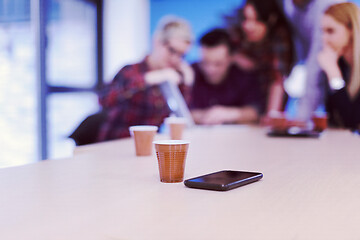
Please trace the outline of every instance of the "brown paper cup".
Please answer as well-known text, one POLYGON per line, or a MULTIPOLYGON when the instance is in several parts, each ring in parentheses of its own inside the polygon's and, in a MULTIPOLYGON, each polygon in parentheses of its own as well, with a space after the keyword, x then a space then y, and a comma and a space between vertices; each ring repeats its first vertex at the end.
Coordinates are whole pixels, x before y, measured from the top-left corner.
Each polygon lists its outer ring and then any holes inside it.
POLYGON ((270 120, 269 120, 271 128, 275 130, 282 131, 286 130, 288 127, 288 122, 286 117, 284 113, 280 112, 274 112, 269 116, 270 118, 270 120))
POLYGON ((328 126, 327 121, 328 123, 328 118, 326 113, 318 114, 314 113, 316 114, 313 114, 312 119, 314 126, 314 130, 320 132, 324 131, 328 126))
POLYGON ((168 127, 169 128, 170 138, 173 140, 181 140, 183 136, 183 132, 186 126, 186 120, 185 118, 171 117, 170 117, 165 119, 165 123, 168 127))
POLYGON ((189 141, 175 140, 164 140, 160 141, 155 141, 154 144, 155 146, 159 169, 160 179, 161 182, 170 183, 182 182, 184 177, 185 162, 189 145, 189 141))
POLYGON ((137 156, 147 156, 152 155, 152 144, 153 140, 158 128, 157 126, 143 125, 139 125, 137 126, 131 126, 129 129, 131 135, 133 136, 135 145, 136 153, 137 156))

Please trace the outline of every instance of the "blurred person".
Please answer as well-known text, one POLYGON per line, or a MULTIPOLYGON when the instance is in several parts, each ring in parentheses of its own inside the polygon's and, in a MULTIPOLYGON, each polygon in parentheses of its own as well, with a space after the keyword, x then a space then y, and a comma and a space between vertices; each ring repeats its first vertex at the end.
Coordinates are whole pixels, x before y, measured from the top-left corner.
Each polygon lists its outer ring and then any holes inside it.
POLYGON ((319 106, 324 104, 324 94, 320 90, 324 88, 319 81, 321 70, 317 60, 317 55, 321 49, 321 35, 320 20, 324 12, 330 5, 341 2, 345 0, 277 0, 281 7, 291 27, 296 51, 296 62, 300 65, 305 65, 306 73, 304 91, 303 95, 296 110, 295 109, 296 118, 301 121, 305 121, 309 120, 312 114, 319 106))
POLYGON ((193 87, 191 99, 191 110, 195 123, 200 124, 215 124, 252 122, 258 120, 259 97, 259 92, 252 75, 239 69, 232 61, 233 48, 229 34, 223 29, 218 28, 210 31, 203 35, 200 40, 200 52, 201 58, 200 62, 192 64, 195 74, 195 81, 193 87))
POLYGON ((261 89, 262 95, 262 111, 265 116, 273 112, 282 111, 284 108, 286 97, 284 90, 283 83, 284 78, 290 73, 293 63, 294 57, 293 42, 292 42, 290 29, 282 12, 274 0, 269 0, 265 1, 259 0, 247 0, 243 7, 239 8, 234 16, 227 17, 228 28, 236 45, 236 49, 234 57, 234 61, 242 70, 254 72, 257 74, 256 80, 261 89))
POLYGON ((193 36, 190 25, 186 20, 172 16, 165 16, 159 23, 153 36, 152 52, 139 63, 125 66, 118 72, 110 84, 106 86, 99 93, 99 102, 102 107, 102 111, 94 116, 97 117, 89 124, 85 120, 71 136, 75 141, 79 145, 108 140, 121 138, 130 136, 128 127, 134 125, 153 125, 160 126, 164 119, 170 114, 170 110, 160 88, 160 84, 166 81, 171 82, 178 85, 185 99, 189 100, 191 86, 193 82, 193 72, 190 66, 184 61, 184 57, 192 44, 193 36))
POLYGON ((332 5, 327 9, 321 19, 322 35, 322 40, 323 44, 322 49, 318 55, 318 61, 323 73, 322 77, 325 79, 328 89, 326 96, 326 108, 329 114, 330 124, 341 127, 360 130, 360 126, 360 32, 360 11, 356 4, 348 2, 332 5))

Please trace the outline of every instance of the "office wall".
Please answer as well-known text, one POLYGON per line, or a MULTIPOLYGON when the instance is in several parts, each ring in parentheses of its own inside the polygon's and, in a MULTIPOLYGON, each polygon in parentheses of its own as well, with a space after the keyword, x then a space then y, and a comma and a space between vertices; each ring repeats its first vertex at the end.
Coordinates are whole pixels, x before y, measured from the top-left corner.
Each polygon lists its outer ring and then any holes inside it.
MULTIPOLYGON (((160 18, 168 14, 174 15, 185 18, 191 23, 197 40, 204 32, 213 27, 224 26, 223 16, 227 14, 231 14, 235 8, 239 7, 243 2, 243 0, 169 0, 150 0, 150 31, 152 34, 160 18)), ((198 48, 196 43, 187 56, 187 60, 192 61, 196 60, 198 55, 198 48)))
POLYGON ((127 64, 136 62, 142 59, 148 50, 149 42, 149 0, 133 0, 129 1, 125 0, 105 0, 104 3, 104 77, 105 81, 110 81, 121 67, 127 64))

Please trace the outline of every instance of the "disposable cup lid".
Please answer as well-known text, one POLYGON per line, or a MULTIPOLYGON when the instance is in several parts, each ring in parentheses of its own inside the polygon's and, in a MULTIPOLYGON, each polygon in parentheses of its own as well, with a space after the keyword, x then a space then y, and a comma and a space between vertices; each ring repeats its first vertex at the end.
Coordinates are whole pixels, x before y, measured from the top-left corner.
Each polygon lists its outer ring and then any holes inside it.
POLYGON ((167 117, 169 118, 165 118, 165 123, 186 123, 187 119, 186 121, 186 118, 178 117, 167 117))
POLYGON ((270 111, 269 113, 269 117, 272 118, 284 118, 285 116, 286 115, 282 112, 278 111, 270 111))
POLYGON ((327 112, 322 112, 318 111, 320 112, 313 112, 313 117, 322 117, 326 118, 327 116, 327 112))
POLYGON ((158 141, 153 141, 153 144, 166 145, 175 145, 190 144, 190 141, 184 140, 156 140, 158 141))
POLYGON ((133 126, 129 127, 130 132, 137 131, 157 131, 158 129, 158 127, 157 126, 149 125, 136 125, 138 126, 133 126))

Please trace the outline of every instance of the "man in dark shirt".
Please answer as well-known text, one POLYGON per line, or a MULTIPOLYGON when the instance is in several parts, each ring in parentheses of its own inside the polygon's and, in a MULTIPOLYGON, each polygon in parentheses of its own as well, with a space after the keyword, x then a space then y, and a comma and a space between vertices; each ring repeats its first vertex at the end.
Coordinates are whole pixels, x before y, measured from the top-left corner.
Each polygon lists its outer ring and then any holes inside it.
POLYGON ((229 35, 224 29, 214 29, 207 33, 200 39, 201 50, 201 62, 192 64, 195 74, 195 81, 193 87, 191 99, 191 110, 194 120, 197 124, 210 124, 241 123, 252 122, 257 120, 261 109, 261 103, 260 90, 255 81, 253 74, 242 71, 232 63, 232 47, 229 35))

